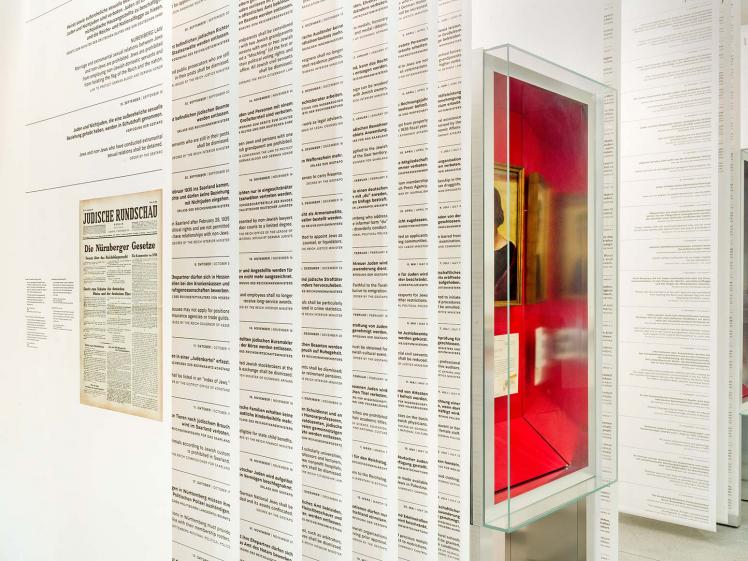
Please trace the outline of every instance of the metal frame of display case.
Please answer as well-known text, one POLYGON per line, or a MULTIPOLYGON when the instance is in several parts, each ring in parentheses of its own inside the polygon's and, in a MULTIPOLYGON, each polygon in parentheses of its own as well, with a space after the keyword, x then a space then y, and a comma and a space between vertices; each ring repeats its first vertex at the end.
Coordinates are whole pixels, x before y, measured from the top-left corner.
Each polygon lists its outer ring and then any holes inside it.
POLYGON ((603 181, 603 170, 597 155, 602 153, 603 125, 599 91, 615 95, 612 89, 509 45, 475 51, 473 61, 472 201, 472 326, 473 426, 472 515, 473 523, 505 532, 513 532, 613 483, 616 477, 602 483, 598 477, 598 460, 599 439, 596 413, 600 398, 597 380, 602 359, 602 347, 598 342, 598 317, 602 300, 602 244, 597 238, 602 222, 603 198, 600 192, 603 181), (484 288, 493 285, 493 250, 488 250, 487 241, 493 238, 492 193, 494 174, 494 144, 493 125, 494 76, 496 72, 581 103, 587 106, 588 148, 588 269, 588 305, 588 447, 587 466, 523 493, 518 498, 511 497, 510 477, 507 499, 495 504, 486 504, 494 494, 494 457, 492 445, 494 441, 494 303, 493 292, 484 288), (517 59, 536 59, 541 67, 551 67, 559 73, 572 75, 587 84, 594 84, 598 94, 585 90, 512 61, 510 53, 518 53, 517 59), (505 57, 494 56, 496 52, 504 53, 505 57))
MULTIPOLYGON (((742 371, 742 384, 748 384, 748 369, 745 364, 746 357, 748 357, 748 341, 744 340, 748 333, 745 328, 745 324, 748 319, 748 298, 746 298, 746 275, 745 268, 748 263, 745 252, 748 248, 748 229, 745 224, 746 216, 748 216, 745 206, 748 202, 745 191, 748 187, 748 181, 745 180, 748 173, 748 148, 741 151, 739 159, 740 169, 739 209, 740 213, 739 220, 741 234, 737 236, 737 243, 736 254, 740 256, 741 262, 737 269, 739 278, 735 280, 741 291, 738 314, 742 314, 743 322, 737 322, 738 335, 736 339, 742 343, 742 355, 739 359, 742 371)), ((748 416, 748 398, 743 399, 741 390, 741 415, 748 416)), ((744 446, 744 453, 747 447, 744 446)))
MULTIPOLYGON (((741 258, 741 264, 737 268, 739 279, 736 279, 737 284, 741 289, 741 295, 739 299, 739 314, 742 314, 742 321, 737 322, 738 335, 737 339, 742 342, 740 361, 742 372, 742 383, 748 382, 748 368, 746 368, 745 361, 748 354, 745 325, 748 314, 745 284, 746 280, 745 268, 748 263, 745 253, 748 248, 748 243, 746 239, 748 232, 745 222, 747 214, 745 206, 748 202, 748 198, 745 191, 748 187, 746 176, 748 172, 748 148, 741 151, 739 160, 740 166, 740 177, 741 187, 738 191, 740 199, 739 204, 740 215, 739 220, 741 234, 737 238, 738 247, 736 253, 741 258)), ((748 501, 748 399, 742 399, 740 411, 742 415, 741 430, 741 497, 742 501, 748 501)))

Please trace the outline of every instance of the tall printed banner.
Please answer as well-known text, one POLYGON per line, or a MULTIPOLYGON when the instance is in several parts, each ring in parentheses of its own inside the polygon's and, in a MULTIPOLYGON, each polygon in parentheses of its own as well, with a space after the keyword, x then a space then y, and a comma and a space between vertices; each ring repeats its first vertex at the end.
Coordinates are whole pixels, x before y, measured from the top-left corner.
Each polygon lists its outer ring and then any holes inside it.
POLYGON ((350 150, 352 166, 351 190, 352 282, 352 370, 351 413, 352 507, 353 560, 357 561, 384 558, 395 553, 397 534, 397 516, 388 497, 395 495, 397 460, 395 447, 396 423, 397 384, 394 376, 396 361, 396 315, 395 301, 397 244, 392 242, 396 220, 391 207, 396 201, 393 149, 396 145, 396 130, 392 121, 397 109, 393 105, 397 53, 393 39, 397 24, 393 11, 394 1, 376 3, 354 2, 352 17, 352 117, 350 150))
POLYGON ((620 401, 620 502, 622 511, 711 530, 715 527, 717 448, 712 435, 716 434, 717 374, 716 338, 717 312, 717 263, 713 252, 717 234, 718 174, 718 49, 719 19, 718 2, 710 0, 685 4, 674 1, 654 4, 640 1, 622 3, 621 190, 620 401), (682 38, 677 42, 661 40, 676 33, 682 38))
POLYGON ((205 558, 226 561, 238 558, 239 534, 239 380, 237 254, 237 187, 236 136, 232 128, 237 114, 235 80, 236 12, 219 2, 204 2, 198 5, 173 4, 172 89, 172 340, 172 559, 182 561, 205 558))
POLYGON ((467 549, 466 529, 470 506, 464 483, 469 480, 469 462, 461 444, 469 440, 469 434, 464 428, 470 419, 469 370, 469 337, 470 321, 469 306, 470 234, 469 206, 470 187, 469 150, 466 146, 468 115, 464 73, 470 60, 465 51, 464 12, 461 0, 439 1, 438 21, 437 139, 438 231, 438 290, 437 304, 438 338, 438 502, 438 559, 460 560, 467 549))
POLYGON ((299 77, 299 65, 292 56, 299 33, 294 21, 298 11, 291 0, 275 3, 275 9, 269 10, 265 3, 248 2, 240 3, 238 37, 238 142, 239 230, 238 261, 239 274, 240 474, 240 560, 245 561, 259 558, 293 559, 300 540, 293 530, 301 514, 296 503, 298 470, 294 460, 302 455, 297 434, 300 421, 298 389, 302 379, 297 365, 299 328, 295 315, 299 302, 295 279, 299 277, 298 251, 294 251, 298 238, 297 220, 300 198, 294 161, 294 140, 299 137, 293 123, 299 118, 294 89, 299 77))
POLYGON ((434 474, 437 469, 434 425, 435 411, 429 411, 436 391, 436 379, 432 353, 434 320, 429 313, 433 300, 430 296, 431 266, 431 244, 435 242, 430 231, 431 205, 435 204, 432 161, 430 160, 431 122, 430 117, 434 111, 432 90, 436 85, 429 78, 433 55, 431 51, 430 22, 434 15, 435 1, 400 1, 398 28, 398 75, 397 79, 398 113, 398 160, 397 164, 398 190, 397 244, 398 252, 398 323, 397 365, 398 387, 398 492, 397 496, 398 524, 398 556, 416 561, 434 558, 435 508, 434 474))
POLYGON ((344 413, 350 402, 350 364, 345 357, 350 351, 350 327, 345 320, 350 313, 347 276, 351 268, 344 260, 350 225, 350 209, 345 203, 350 197, 350 176, 344 171, 351 155, 346 150, 345 130, 350 114, 345 99, 350 93, 345 75, 349 70, 344 65, 350 6, 335 0, 301 3, 301 75, 300 80, 301 112, 298 118, 297 131, 300 124, 300 176, 296 182, 302 197, 300 215, 296 217, 301 227, 301 303, 295 312, 301 314, 301 340, 302 520, 302 554, 313 559, 345 559, 344 539, 350 538, 350 517, 344 506, 350 499, 350 470, 344 467, 350 459, 345 450, 349 445, 350 416, 344 413))
POLYGON ((736 211, 737 102, 727 85, 735 82, 737 55, 737 5, 716 0, 648 2, 636 0, 622 3, 620 256, 620 506, 625 512, 708 530, 734 519, 737 505, 737 371, 737 361, 728 345, 735 329, 734 286, 730 287, 736 211))

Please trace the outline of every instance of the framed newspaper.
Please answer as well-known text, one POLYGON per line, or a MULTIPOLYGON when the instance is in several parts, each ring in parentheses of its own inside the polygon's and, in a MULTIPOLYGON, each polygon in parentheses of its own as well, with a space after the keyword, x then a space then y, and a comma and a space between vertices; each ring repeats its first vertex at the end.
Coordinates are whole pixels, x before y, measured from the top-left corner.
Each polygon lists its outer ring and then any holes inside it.
POLYGON ((145 192, 79 201, 80 323, 80 403, 156 420, 162 420, 162 191, 145 192))

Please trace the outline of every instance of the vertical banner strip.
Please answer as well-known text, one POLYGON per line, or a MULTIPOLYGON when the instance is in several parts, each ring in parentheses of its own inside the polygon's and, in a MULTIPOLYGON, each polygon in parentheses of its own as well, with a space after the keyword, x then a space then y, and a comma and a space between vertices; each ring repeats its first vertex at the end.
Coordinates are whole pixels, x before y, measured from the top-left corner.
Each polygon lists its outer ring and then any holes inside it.
POLYGON ((349 195, 345 202, 351 213, 351 250, 345 261, 352 264, 345 270, 351 272, 351 316, 349 320, 351 337, 351 469, 354 474, 351 484, 352 559, 359 561, 393 558, 396 539, 396 518, 391 507, 396 501, 395 486, 396 448, 393 444, 396 434, 396 387, 393 383, 396 359, 393 320, 397 315, 391 306, 397 278, 390 273, 395 270, 396 243, 393 214, 388 211, 394 195, 393 148, 397 144, 392 116, 398 109, 392 105, 397 56, 392 38, 394 14, 393 3, 386 1, 376 3, 354 2, 352 12, 352 36, 350 54, 351 83, 350 128, 346 133, 351 142, 348 148, 351 175, 349 195))
POLYGON ((429 0, 401 0, 398 5, 399 18, 398 49, 398 223, 398 362, 397 366, 398 386, 398 557, 412 561, 436 558, 435 546, 437 506, 435 502, 435 402, 436 375, 431 344, 433 321, 430 313, 436 290, 430 292, 431 219, 430 204, 436 202, 432 188, 429 126, 433 118, 429 88, 435 52, 430 35, 436 32, 434 3, 429 0))
POLYGON ((344 542, 349 543, 350 470, 344 471, 349 462, 345 457, 350 445, 350 412, 350 363, 350 323, 345 322, 350 313, 350 275, 345 231, 350 227, 350 204, 347 209, 345 201, 350 199, 350 162, 349 141, 345 132, 350 129, 349 70, 345 67, 351 53, 345 39, 350 40, 350 6, 339 0, 327 0, 301 4, 301 82, 301 115, 300 149, 301 169, 301 307, 302 465, 302 557, 310 559, 344 559, 349 552, 341 550, 344 542))
POLYGON ((620 416, 620 508, 624 512, 707 530, 715 531, 718 451, 717 434, 719 365, 718 338, 720 311, 718 307, 719 203, 719 0, 709 0, 684 4, 676 0, 653 3, 640 0, 622 2, 621 61, 621 99, 620 282, 620 416))
POLYGON ((439 0, 428 0, 427 19, 427 70, 426 74, 427 116, 426 143, 427 173, 427 197, 426 212, 427 237, 426 268, 427 294, 433 296, 426 299, 427 328, 427 372, 428 442, 427 525, 426 543, 428 550, 428 559, 439 559, 439 520, 440 516, 439 477, 439 431, 443 421, 440 414, 443 409, 439 388, 438 347, 439 325, 438 309, 439 245, 439 224, 440 206, 438 166, 439 157, 438 134, 439 112, 439 55, 440 33, 439 0))
POLYGON ((299 371, 294 360, 298 328, 293 321, 300 302, 294 291, 294 281, 299 275, 299 261, 294 251, 297 240, 294 228, 299 197, 298 176, 295 172, 294 125, 298 118, 295 96, 299 63, 293 55, 299 28, 294 25, 296 12, 293 0, 282 0, 271 11, 267 4, 250 2, 239 4, 238 63, 239 228, 238 258, 241 339, 239 348, 240 380, 240 510, 241 514, 240 559, 246 561, 258 558, 293 559, 298 538, 294 533, 300 511, 294 500, 294 483, 300 476, 294 460, 302 454, 297 441, 299 397, 294 394, 300 384, 299 371))
POLYGON ((338 228, 338 236, 342 242, 341 254, 342 260, 342 296, 341 300, 342 350, 341 411, 342 425, 340 453, 342 457, 341 468, 341 545, 337 557, 345 561, 353 557, 353 521, 357 518, 374 518, 367 515, 364 510, 358 510, 356 518, 353 509, 353 465, 352 460, 353 444, 353 373, 352 369, 353 351, 353 247, 353 157, 361 155, 353 150, 354 135, 352 126, 354 93, 353 76, 360 78, 362 69, 353 67, 352 59, 355 54, 350 46, 354 44, 354 9, 358 16, 365 5, 352 2, 343 2, 342 34, 333 45, 332 50, 342 52, 342 151, 342 191, 341 224, 338 228))
POLYGON ((238 283, 237 253, 238 215, 236 120, 236 35, 238 16, 232 5, 206 1, 198 6, 174 5, 172 37, 173 98, 172 197, 172 495, 172 559, 184 561, 202 557, 222 561, 238 559, 239 507, 239 474, 238 283))
POLYGON ((438 426, 438 559, 459 561, 468 542, 462 535, 462 524, 469 524, 469 516, 462 507, 465 500, 470 501, 466 491, 469 474, 460 473, 469 453, 462 450, 463 437, 469 442, 469 434, 463 434, 463 428, 469 417, 469 392, 463 383, 468 371, 462 354, 470 349, 463 344, 465 310, 469 308, 469 298, 463 299, 464 268, 469 266, 469 259, 465 260, 462 241, 463 225, 469 222, 464 214, 470 207, 464 204, 463 177, 468 176, 463 147, 463 127, 470 121, 464 120, 463 77, 464 66, 469 59, 465 54, 463 2, 459 0, 443 0, 438 4, 436 104, 437 121, 430 138, 437 150, 437 179, 436 231, 431 230, 437 247, 436 268, 437 294, 435 316, 437 320, 438 426))
POLYGON ((471 135, 472 109, 472 1, 462 0, 460 5, 461 23, 460 47, 461 51, 460 70, 461 92, 460 105, 460 135, 455 140, 461 145, 460 164, 460 195, 461 205, 459 217, 460 257, 459 295, 460 309, 459 370, 460 374, 459 383, 460 390, 459 469, 460 488, 458 493, 460 505, 459 518, 459 561, 467 561, 472 559, 471 521, 472 493, 470 482, 472 457, 471 446, 472 401, 471 358, 472 341, 471 337, 472 279, 471 268, 472 191, 471 187, 472 173, 471 135))
POLYGON ((400 0, 389 0, 387 23, 388 27, 387 37, 389 58, 387 68, 387 136, 388 140, 386 169, 387 173, 387 214, 385 242, 387 253, 387 344, 387 381, 387 436, 388 440, 387 455, 387 531, 388 545, 386 555, 383 559, 396 561, 399 551, 399 369, 399 274, 400 270, 399 229, 399 70, 400 59, 399 54, 400 21, 399 10, 400 0))
POLYGON ((303 0, 292 0, 293 4, 292 28, 294 32, 292 43, 292 58, 294 66, 292 73, 292 100, 293 114, 291 127, 292 131, 292 161, 291 166, 293 174, 292 220, 291 222, 292 236, 290 247, 294 265, 294 274, 292 282, 291 322, 294 334, 292 351, 293 377, 293 388, 291 393, 293 400, 293 468, 294 480, 292 481, 293 521, 291 532, 293 536, 292 560, 302 559, 303 551, 303 442, 303 407, 302 340, 301 336, 303 319, 302 308, 302 223, 303 201, 302 176, 302 102, 303 96, 301 87, 303 74, 302 66, 303 44, 303 0))

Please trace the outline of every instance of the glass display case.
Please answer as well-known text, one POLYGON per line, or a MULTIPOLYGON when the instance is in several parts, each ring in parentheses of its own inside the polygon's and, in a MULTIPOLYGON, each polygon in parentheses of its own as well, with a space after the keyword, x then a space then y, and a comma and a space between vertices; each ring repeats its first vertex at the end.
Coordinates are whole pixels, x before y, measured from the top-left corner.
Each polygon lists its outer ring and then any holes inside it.
POLYGON ((475 53, 473 73, 473 256, 473 522, 509 533, 617 480, 616 310, 617 306, 617 98, 615 90, 509 45, 475 53))

